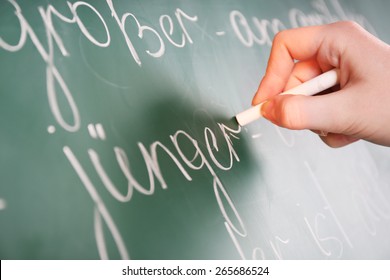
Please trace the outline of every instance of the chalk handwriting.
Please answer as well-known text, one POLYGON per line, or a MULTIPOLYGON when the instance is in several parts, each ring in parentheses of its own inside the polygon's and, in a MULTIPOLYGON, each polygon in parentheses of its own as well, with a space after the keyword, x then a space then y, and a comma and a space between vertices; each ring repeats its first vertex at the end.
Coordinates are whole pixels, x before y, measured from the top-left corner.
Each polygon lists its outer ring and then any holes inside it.
POLYGON ((320 234, 319 225, 320 221, 326 219, 326 216, 322 213, 316 213, 315 217, 314 218, 314 229, 313 227, 309 221, 307 217, 304 217, 304 220, 315 242, 322 254, 323 254, 327 257, 329 257, 335 255, 336 258, 340 258, 342 256, 343 252, 343 245, 341 241, 341 240, 336 237, 332 236, 323 236, 320 234), (336 244, 336 253, 333 253, 333 248, 329 249, 325 248, 326 244, 330 244, 328 246, 336 244))
POLYGON ((283 239, 278 236, 275 236, 275 242, 271 240, 270 243, 272 249, 277 259, 282 260, 283 258, 282 254, 281 253, 280 244, 284 244, 285 245, 289 243, 291 241, 288 239, 283 239))
MULTIPOLYGON (((81 125, 80 113, 73 95, 62 76, 59 72, 55 64, 54 53, 54 46, 58 47, 63 56, 68 57, 71 55, 68 51, 60 35, 56 30, 53 23, 53 16, 58 20, 71 24, 77 24, 82 34, 93 44, 101 48, 109 47, 111 43, 111 36, 106 21, 98 10, 90 4, 83 1, 78 1, 74 3, 68 2, 69 9, 71 16, 62 15, 53 5, 49 5, 45 8, 37 7, 45 27, 48 47, 47 51, 24 16, 21 8, 15 0, 7 0, 15 8, 15 14, 19 21, 21 31, 18 44, 12 45, 8 43, 0 36, 0 47, 11 52, 16 52, 21 50, 29 37, 46 65, 46 77, 47 95, 50 109, 57 123, 66 131, 71 132, 75 132, 79 130, 81 125), (99 41, 91 34, 85 26, 83 21, 79 16, 77 10, 82 6, 88 8, 99 19, 106 35, 106 40, 99 41), (62 116, 61 106, 58 101, 58 94, 63 94, 67 101, 66 105, 73 115, 71 120, 67 120, 62 116), (56 92, 56 84, 58 84, 62 92, 56 92)), ((154 50, 146 50, 146 53, 153 57, 158 58, 162 56, 165 52, 165 44, 161 36, 156 30, 149 26, 141 24, 135 15, 131 13, 124 13, 120 19, 111 0, 107 0, 107 4, 123 35, 130 52, 136 63, 141 66, 142 62, 138 53, 131 41, 125 28, 126 21, 130 18, 135 22, 138 36, 141 40, 146 32, 153 34, 157 39, 159 46, 154 50)), ((175 12, 176 19, 182 33, 182 41, 179 45, 173 41, 171 37, 174 26, 171 17, 163 14, 160 18, 160 22, 163 33, 172 45, 179 47, 184 47, 186 42, 193 43, 192 39, 187 30, 184 20, 194 23, 197 21, 197 16, 190 16, 178 8, 175 12), (165 24, 167 19, 170 27, 167 33, 165 24)))
MULTIPOLYGON (((153 195, 156 189, 155 180, 156 177, 162 189, 168 189, 168 185, 161 171, 158 159, 158 152, 165 152, 187 180, 192 182, 192 178, 185 168, 178 159, 180 158, 186 165, 187 167, 194 171, 206 168, 213 178, 213 186, 216 200, 221 212, 227 230, 238 250, 240 250, 235 239, 235 233, 244 238, 247 233, 242 219, 221 181, 217 175, 210 161, 206 158, 206 154, 200 149, 198 142, 182 129, 170 136, 173 146, 179 156, 179 158, 169 148, 158 141, 152 143, 148 151, 142 142, 138 143, 138 147, 142 155, 143 160, 149 176, 149 186, 141 186, 132 173, 130 167, 130 161, 123 149, 119 147, 114 147, 113 151, 115 153, 118 165, 128 182, 126 193, 121 193, 112 181, 102 165, 101 160, 97 152, 90 148, 88 152, 91 162, 109 194, 119 202, 125 203, 130 201, 134 190, 144 195, 153 195), (190 157, 186 156, 180 147, 183 142, 187 144, 192 143, 195 153, 190 157), (228 206, 233 214, 235 219, 230 218, 223 201, 226 201, 228 206), (193 164, 200 158, 198 165, 193 164), (233 221, 237 221, 236 225, 233 221)), ((114 221, 92 182, 70 147, 66 146, 62 149, 86 189, 90 195, 95 205, 94 224, 95 222, 95 236, 100 257, 104 259, 108 258, 102 227, 102 218, 107 225, 115 241, 122 258, 129 258, 126 247, 114 221)), ((204 134, 208 155, 212 158, 212 162, 219 168, 226 171, 232 169, 234 161, 239 161, 239 157, 233 147, 233 141, 229 138, 241 132, 241 128, 232 128, 222 124, 218 124, 224 140, 223 144, 227 146, 229 152, 230 166, 223 166, 217 161, 210 145, 209 137, 211 138, 213 147, 218 147, 217 139, 214 132, 207 126, 204 130, 204 134)))
POLYGON ((304 160, 304 164, 308 171, 310 176, 312 179, 314 183, 314 185, 318 191, 321 197, 324 202, 326 208, 330 213, 340 231, 348 245, 353 249, 353 245, 349 237, 343 227, 340 221, 332 207, 320 183, 318 179, 312 170, 308 162, 304 160))
POLYGON ((308 14, 296 8, 291 9, 288 14, 289 22, 288 24, 284 23, 279 19, 275 18, 271 19, 260 19, 253 16, 250 22, 240 11, 234 10, 230 13, 230 22, 235 34, 240 42, 247 47, 252 47, 256 44, 261 46, 266 45, 270 46, 272 43, 272 39, 276 33, 285 29, 288 27, 293 28, 312 25, 317 25, 330 23, 339 20, 353 20, 355 21, 371 32, 375 34, 375 30, 363 16, 345 12, 337 0, 330 1, 334 13, 332 14, 327 4, 324 0, 318 0, 313 2, 314 12, 308 14))
MULTIPOLYGON (((220 28, 209 33, 205 29, 207 24, 201 21, 197 14, 190 14, 179 8, 172 10, 171 14, 163 14, 147 23, 144 18, 130 10, 118 12, 112 0, 104 1, 112 16, 106 19, 93 4, 83 1, 67 2, 67 8, 61 13, 50 3, 45 7, 39 6, 37 10, 42 21, 47 43, 40 40, 16 0, 8 0, 20 26, 20 35, 16 44, 10 44, 0 36, 0 47, 9 52, 19 52, 30 40, 45 64, 46 92, 49 108, 56 124, 47 125, 47 132, 52 136, 60 127, 66 132, 73 133, 79 131, 84 124, 92 140, 106 141, 107 137, 106 131, 100 123, 83 124, 77 104, 77 98, 82 92, 73 93, 56 65, 55 49, 66 59, 72 56, 67 47, 67 42, 62 38, 63 34, 56 29, 55 24, 59 22, 77 26, 82 38, 86 38, 91 44, 100 48, 108 48, 114 43, 111 39, 112 28, 116 28, 127 46, 129 63, 134 63, 139 66, 147 59, 158 59, 164 56, 168 47, 181 48, 197 43, 196 39, 203 41, 205 37, 211 40, 233 35, 244 47, 270 46, 276 33, 287 28, 327 23, 339 20, 355 20, 374 34, 375 30, 362 15, 345 12, 338 0, 319 0, 312 2, 313 12, 307 13, 295 8, 288 10, 288 22, 275 18, 270 19, 254 17, 249 19, 239 10, 231 10, 226 20, 230 27, 220 28), (103 30, 104 38, 97 39, 79 14, 79 9, 87 9, 98 22, 96 29, 103 30), (70 112, 70 116, 64 117, 63 111, 70 112), (140 40, 135 45, 132 40, 140 40), (115 24, 106 24, 109 20, 115 24)), ((168 137, 170 141, 169 146, 157 140, 149 144, 138 142, 136 148, 140 154, 140 160, 144 163, 148 176, 148 181, 143 186, 130 167, 134 160, 128 157, 128 152, 118 146, 111 148, 118 167, 126 181, 125 186, 115 185, 105 167, 104 159, 97 150, 89 148, 85 151, 88 155, 90 166, 83 166, 70 145, 64 144, 63 152, 91 199, 96 246, 100 259, 109 259, 104 228, 106 226, 122 259, 129 259, 130 255, 120 230, 102 198, 104 194, 99 193, 86 170, 93 168, 108 194, 119 203, 131 203, 134 192, 147 196, 153 196, 159 188, 168 191, 169 185, 160 167, 159 156, 163 152, 187 182, 193 182, 194 173, 205 169, 212 179, 212 187, 225 229, 240 257, 245 260, 248 254, 253 259, 264 259, 268 257, 263 249, 265 244, 258 244, 247 253, 241 244, 242 241, 252 239, 243 218, 216 171, 229 171, 241 160, 232 142, 239 139, 241 127, 229 127, 222 123, 218 123, 217 132, 206 126, 202 135, 205 145, 201 147, 197 138, 188 131, 178 130, 168 137), (193 152, 190 156, 186 148, 189 144, 193 152)), ((343 252, 343 245, 340 239, 333 236, 325 236, 321 233, 319 224, 328 218, 323 212, 317 212, 313 219, 302 218, 322 255, 341 257, 343 252)), ((382 219, 390 219, 390 208, 388 202, 382 201, 380 205, 375 205, 372 198, 366 197, 358 190, 353 196, 368 230, 374 236, 376 232, 375 221, 382 219)), ((306 168, 325 205, 325 209, 335 223, 343 238, 352 249, 353 245, 331 205, 320 183, 309 164, 305 161, 306 168)), ((290 244, 290 238, 282 238, 277 234, 273 234, 266 243, 272 250, 273 258, 283 259, 281 247, 290 244)), ((277 132, 285 145, 292 148, 295 144, 294 135, 284 132, 277 128, 277 132)), ((0 198, 0 210, 6 209, 6 201, 0 198)), ((262 133, 252 134, 252 139, 262 138, 262 133)), ((372 190, 376 195, 380 194, 379 188, 375 185, 372 190)))
POLYGON ((68 146, 64 146, 63 151, 73 168, 79 177, 95 205, 94 212, 95 231, 102 231, 100 232, 95 232, 95 236, 100 257, 103 258, 107 258, 107 251, 104 242, 102 229, 101 222, 102 217, 114 239, 114 240, 119 252, 122 259, 128 259, 130 258, 126 247, 122 237, 115 223, 98 192, 87 174, 76 157, 73 152, 68 146))

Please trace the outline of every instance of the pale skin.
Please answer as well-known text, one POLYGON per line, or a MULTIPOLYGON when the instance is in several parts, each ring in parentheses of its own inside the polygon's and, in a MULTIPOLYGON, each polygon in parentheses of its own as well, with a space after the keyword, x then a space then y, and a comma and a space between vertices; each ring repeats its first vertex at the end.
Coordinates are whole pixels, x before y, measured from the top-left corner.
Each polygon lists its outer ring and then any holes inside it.
POLYGON ((317 133, 322 132, 327 132, 327 136, 320 136, 325 143, 332 147, 341 147, 362 139, 381 145, 390 146, 390 46, 376 38, 355 23, 346 21, 325 25, 299 28, 282 31, 276 35, 273 42, 270 56, 265 74, 251 103, 255 105, 267 100, 262 109, 262 114, 269 120, 277 125, 291 129, 309 129, 317 133), (279 96, 280 93, 333 68, 340 68, 340 87, 327 94, 316 96, 295 96, 289 95, 279 96))

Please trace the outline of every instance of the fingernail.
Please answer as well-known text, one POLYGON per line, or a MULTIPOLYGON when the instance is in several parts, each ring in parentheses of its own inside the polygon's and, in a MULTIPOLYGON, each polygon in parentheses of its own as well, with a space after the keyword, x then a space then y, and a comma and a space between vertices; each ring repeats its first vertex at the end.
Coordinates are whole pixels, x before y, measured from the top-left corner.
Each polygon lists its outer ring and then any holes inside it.
POLYGON ((252 100, 252 106, 254 106, 258 104, 259 104, 258 98, 259 99, 257 96, 257 92, 256 92, 252 100))
POLYGON ((266 118, 272 122, 275 120, 274 102, 270 101, 266 101, 261 107, 261 114, 266 118))

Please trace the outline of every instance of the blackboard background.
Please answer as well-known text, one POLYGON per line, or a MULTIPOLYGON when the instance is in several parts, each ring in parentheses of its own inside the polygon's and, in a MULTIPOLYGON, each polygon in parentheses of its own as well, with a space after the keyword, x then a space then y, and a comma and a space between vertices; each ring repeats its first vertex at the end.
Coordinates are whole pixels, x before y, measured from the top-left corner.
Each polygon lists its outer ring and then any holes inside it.
MULTIPOLYGON (((128 257, 138 259, 236 259, 240 258, 293 259, 373 259, 390 257, 390 188, 390 150, 361 141, 343 149, 329 149, 312 132, 283 130, 261 119, 230 138, 239 160, 234 159, 230 170, 222 170, 212 163, 204 135, 206 126, 215 133, 219 150, 213 149, 217 158, 224 166, 229 165, 229 147, 218 123, 234 129, 239 129, 231 117, 247 108, 265 68, 270 47, 267 43, 245 46, 238 36, 230 19, 232 11, 238 11, 253 30, 257 30, 251 18, 270 20, 277 17, 287 28, 291 27, 290 11, 297 8, 302 15, 320 14, 320 7, 327 7, 335 20, 356 19, 383 40, 389 42, 389 1, 379 1, 113 1, 117 14, 132 13, 141 24, 154 29, 164 41, 165 53, 156 59, 145 51, 156 52, 159 46, 158 38, 148 31, 140 39, 134 18, 128 19, 126 31, 138 53, 141 65, 133 57, 106 1, 87 1, 104 19, 111 37, 109 47, 99 47, 84 36, 78 24, 64 22, 53 16, 53 25, 68 55, 53 40, 53 62, 72 95, 80 116, 80 126, 71 132, 60 124, 49 103, 46 70, 48 66, 29 35, 20 50, 11 53, 3 44, 0 53, 0 183, 0 259, 87 259, 128 257), (121 193, 126 194, 128 182, 119 167, 114 152, 116 146, 124 150, 129 160, 132 174, 144 185, 148 185, 148 174, 140 149, 140 142, 147 150, 157 140, 175 155, 192 179, 188 181, 165 152, 158 150, 158 163, 167 186, 164 190, 156 177, 154 194, 144 195, 135 190, 129 202, 118 202, 106 189, 91 162, 91 152, 95 151, 108 175, 121 193), (179 131, 185 131, 195 140, 215 172, 214 177, 204 165, 200 170, 191 170, 179 155, 170 137, 179 131), (69 159, 69 149, 77 159, 101 198, 121 237, 125 254, 118 249, 118 243, 91 196, 69 159), (182 19, 192 43, 187 39, 184 48, 174 47, 163 33, 159 20, 162 15, 169 15, 178 29, 177 8, 197 20, 182 19), (217 177, 234 205, 234 210, 225 198, 223 204, 232 223, 242 234, 229 230, 213 189, 217 177), (106 254, 99 251, 95 227, 101 221, 106 254), (88 128, 99 124, 104 128, 105 138, 93 138, 88 128), (346 14, 337 10, 339 4, 346 14)), ((49 4, 71 19, 70 6, 64 1, 1 1, 0 6, 0 36, 6 43, 16 45, 20 38, 21 26, 15 14, 16 4, 46 51, 50 47, 45 26, 37 7, 47 9, 49 4)), ((106 33, 101 21, 87 6, 81 6, 76 10, 86 29, 98 42, 106 41, 106 33)), ((75 119, 59 83, 55 83, 56 96, 64 122, 72 125, 75 119)), ((189 157, 194 156, 194 144, 182 139, 180 145, 189 157)), ((175 29, 171 38, 179 43, 183 35, 175 29)), ((199 156, 193 163, 199 164, 199 156)))

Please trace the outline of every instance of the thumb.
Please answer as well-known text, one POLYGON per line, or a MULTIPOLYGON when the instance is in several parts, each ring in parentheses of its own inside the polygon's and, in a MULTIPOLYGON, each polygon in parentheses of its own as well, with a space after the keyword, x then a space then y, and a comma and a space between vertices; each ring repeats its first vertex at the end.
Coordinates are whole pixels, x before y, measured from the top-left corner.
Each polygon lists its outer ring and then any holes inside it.
POLYGON ((286 128, 298 130, 305 129, 316 130, 342 134, 352 134, 353 132, 349 131, 353 126, 353 110, 349 110, 350 106, 346 106, 348 100, 344 97, 349 94, 344 89, 330 94, 315 96, 280 95, 278 95, 265 102, 261 108, 263 116, 275 124, 286 128))

